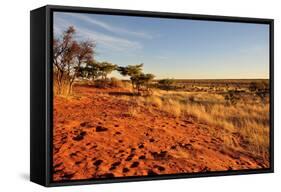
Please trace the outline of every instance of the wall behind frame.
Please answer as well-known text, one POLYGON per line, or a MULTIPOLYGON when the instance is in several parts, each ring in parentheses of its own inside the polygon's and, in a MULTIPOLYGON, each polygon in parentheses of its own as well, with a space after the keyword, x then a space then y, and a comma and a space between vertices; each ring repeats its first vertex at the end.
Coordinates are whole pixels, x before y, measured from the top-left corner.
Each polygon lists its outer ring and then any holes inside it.
POLYGON ((281 98, 281 91, 278 86, 281 82, 281 76, 277 75, 281 72, 280 64, 281 60, 279 55, 281 42, 280 38, 277 34, 281 34, 281 25, 280 27, 281 14, 278 8, 278 1, 273 0, 263 1, 258 0, 253 3, 252 1, 234 0, 227 1, 219 0, 208 1, 200 0, 192 2, 183 0, 165 1, 159 1, 139 0, 135 1, 123 0, 118 1, 110 0, 99 1, 95 0, 79 2, 72 0, 58 2, 53 0, 46 1, 44 0, 40 1, 30 0, 22 2, 20 1, 10 0, 1 6, 1 34, 0 39, 2 44, 1 49, 1 61, 2 73, 0 77, 1 88, 0 101, 1 126, 2 136, 0 140, 1 157, 0 162, 1 171, 0 178, 1 182, 0 191, 20 190, 25 191, 71 191, 75 190, 84 191, 94 191, 98 192, 107 191, 151 191, 155 190, 168 191, 184 191, 188 190, 193 191, 253 191, 266 191, 280 188, 278 181, 281 179, 280 168, 281 157, 279 152, 281 143, 280 138, 281 119, 275 118, 275 173, 271 174, 238 176, 234 176, 190 179, 146 182, 128 183, 56 188, 46 189, 39 186, 28 181, 29 163, 29 90, 29 10, 48 4, 60 4, 78 6, 100 7, 157 11, 182 12, 190 13, 207 14, 227 15, 234 16, 267 17, 276 19, 275 24, 275 98, 275 113, 276 117, 281 116, 281 104, 279 98, 281 98), (8 72, 12 69, 14 72, 13 79, 8 72), (16 47, 16 55, 14 51, 16 47))

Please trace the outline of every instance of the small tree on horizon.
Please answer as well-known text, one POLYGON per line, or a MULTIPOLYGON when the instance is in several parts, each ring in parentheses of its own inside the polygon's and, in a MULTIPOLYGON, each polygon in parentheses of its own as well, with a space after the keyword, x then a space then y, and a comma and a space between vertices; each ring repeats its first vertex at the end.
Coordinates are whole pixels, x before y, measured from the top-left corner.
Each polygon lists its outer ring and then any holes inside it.
POLYGON ((135 77, 141 74, 142 73, 142 69, 143 65, 141 62, 141 64, 135 65, 129 65, 124 67, 122 66, 117 67, 117 71, 123 76, 129 76, 130 78, 133 90, 136 88, 136 82, 135 77))
POLYGON ((107 78, 108 74, 109 74, 113 71, 117 69, 117 65, 107 62, 103 61, 105 62, 100 62, 99 64, 99 68, 101 75, 101 76, 104 81, 108 79, 107 78))
POLYGON ((137 90, 137 93, 140 94, 142 86, 143 87, 144 87, 146 92, 148 92, 150 91, 149 87, 149 83, 155 78, 155 75, 151 74, 144 74, 142 71, 143 64, 139 64, 137 65, 130 65, 123 67, 124 66, 119 66, 117 69, 121 75, 125 76, 129 76, 130 78, 133 90, 133 91, 137 90))
POLYGON ((168 79, 162 79, 158 81, 159 86, 160 84, 160 88, 161 88, 168 91, 169 90, 171 89, 173 84, 174 84, 175 80, 174 79, 170 79, 166 78, 168 79))
POLYGON ((88 62, 87 63, 87 64, 81 67, 80 68, 80 77, 90 80, 97 85, 104 87, 106 84, 107 79, 108 81, 108 74, 109 74, 117 68, 117 65, 107 62, 99 62, 92 60, 88 62), (101 79, 98 78, 102 77, 101 78, 101 79), (99 80, 99 82, 96 81, 99 80))
POLYGON ((91 80, 93 82, 101 76, 100 68, 100 64, 97 62, 93 60, 86 62, 86 65, 80 67, 80 71, 79 76, 86 79, 91 80))
POLYGON ((141 91, 142 86, 144 87, 145 91, 147 94, 151 94, 150 84, 155 77, 155 75, 149 73, 147 74, 141 73, 141 74, 135 77, 134 76, 136 84, 136 88, 139 94, 141 91))

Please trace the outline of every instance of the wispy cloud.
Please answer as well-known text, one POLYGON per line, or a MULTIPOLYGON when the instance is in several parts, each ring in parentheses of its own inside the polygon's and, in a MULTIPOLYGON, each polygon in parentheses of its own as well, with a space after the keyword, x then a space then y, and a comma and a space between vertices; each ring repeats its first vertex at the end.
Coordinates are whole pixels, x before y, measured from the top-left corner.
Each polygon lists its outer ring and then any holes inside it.
POLYGON ((163 60, 171 58, 169 56, 161 55, 156 55, 155 58, 158 59, 163 60))
POLYGON ((115 49, 113 50, 120 51, 124 51, 141 49, 142 47, 140 43, 138 42, 132 41, 125 39, 108 35, 106 35, 102 33, 90 30, 80 28, 79 30, 78 28, 78 33, 77 37, 80 38, 84 38, 93 39, 90 37, 93 37, 96 42, 108 48, 115 49))
POLYGON ((74 22, 70 19, 65 19, 61 17, 55 17, 54 22, 54 32, 55 36, 58 36, 70 26, 74 26, 76 30, 76 38, 84 40, 94 40, 97 44, 98 47, 101 46, 104 48, 116 51, 130 51, 137 50, 142 48, 142 46, 139 42, 130 40, 112 35, 105 34, 88 28, 80 25, 78 23, 74 22))
POLYGON ((124 28, 121 28, 105 22, 103 21, 101 21, 92 17, 87 14, 79 14, 67 13, 63 13, 64 15, 69 16, 71 17, 90 24, 98 26, 108 31, 121 35, 128 35, 137 37, 141 38, 152 39, 152 35, 146 32, 140 31, 129 30, 124 28))

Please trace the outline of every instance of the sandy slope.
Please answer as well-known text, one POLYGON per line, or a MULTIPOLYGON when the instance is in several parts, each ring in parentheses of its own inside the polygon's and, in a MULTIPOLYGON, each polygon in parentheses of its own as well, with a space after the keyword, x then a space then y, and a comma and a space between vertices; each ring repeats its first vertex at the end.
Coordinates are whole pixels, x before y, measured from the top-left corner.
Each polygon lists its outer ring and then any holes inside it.
POLYGON ((68 98, 60 97, 55 97, 54 102, 54 130, 53 167, 54 173, 53 177, 54 181, 110 177, 137 176, 161 174, 214 171, 256 168, 260 168, 268 166, 258 159, 253 158, 241 147, 243 143, 237 135, 235 143, 237 150, 226 149, 223 145, 223 141, 220 137, 220 130, 217 128, 217 136, 211 136, 206 125, 195 122, 191 117, 187 118, 178 118, 158 110, 155 106, 151 106, 152 110, 148 110, 145 106, 139 106, 140 113, 132 116, 128 114, 128 108, 135 103, 107 93, 121 90, 105 90, 83 87, 76 87, 75 92, 79 97, 68 98))

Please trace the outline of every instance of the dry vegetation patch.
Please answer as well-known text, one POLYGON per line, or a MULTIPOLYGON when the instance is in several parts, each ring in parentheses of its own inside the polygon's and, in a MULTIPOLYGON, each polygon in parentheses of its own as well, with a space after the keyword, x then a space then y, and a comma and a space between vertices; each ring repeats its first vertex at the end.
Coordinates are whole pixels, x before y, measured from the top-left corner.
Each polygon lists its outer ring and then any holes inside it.
MULTIPOLYGON (((223 140, 226 148, 230 148, 237 149, 242 146, 255 156, 261 157, 266 159, 268 158, 269 142, 269 103, 263 103, 252 94, 246 93, 248 94, 237 95, 241 98, 237 104, 233 105, 229 104, 227 100, 225 100, 224 94, 201 92, 171 91, 154 90, 153 95, 146 97, 135 97, 136 106, 147 106, 151 112, 157 109, 175 117, 184 119, 185 118, 192 117, 199 122, 209 125, 208 128, 210 133, 215 136, 220 136, 223 140), (236 141, 238 137, 240 141, 236 141)), ((138 113, 138 107, 132 107, 129 112, 133 116, 138 113)), ((130 96, 123 96, 124 99, 129 100, 130 96)))

